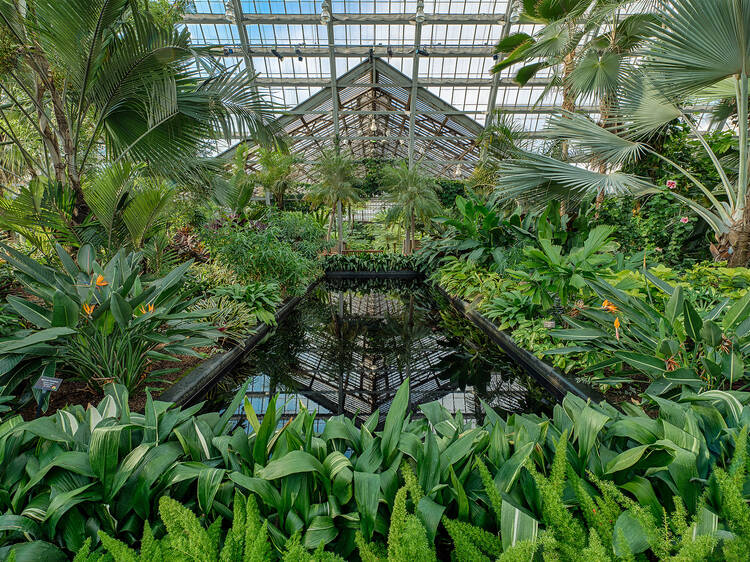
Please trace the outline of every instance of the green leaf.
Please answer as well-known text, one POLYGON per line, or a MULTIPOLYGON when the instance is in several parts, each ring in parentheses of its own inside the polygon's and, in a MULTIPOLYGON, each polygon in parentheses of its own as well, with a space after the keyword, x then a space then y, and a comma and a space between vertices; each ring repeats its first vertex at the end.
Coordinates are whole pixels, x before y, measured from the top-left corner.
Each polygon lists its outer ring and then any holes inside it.
POLYGON ((377 516, 378 504, 380 497, 380 477, 376 474, 354 471, 354 486, 355 498, 360 518, 360 528, 362 533, 366 540, 370 540, 375 527, 375 521, 377 516))
POLYGON ((574 426, 578 441, 579 457, 583 460, 587 459, 594 446, 599 433, 610 418, 587 405, 580 413, 574 421, 574 426))
POLYGON ((381 448, 386 464, 390 464, 399 444, 401 434, 409 403, 409 378, 407 377, 398 390, 392 402, 387 414, 382 435, 381 448))
POLYGON ((733 329, 750 315, 750 291, 749 291, 728 310, 724 317, 723 322, 724 329, 728 331, 733 329))
POLYGON ((236 472, 229 473, 229 478, 239 486, 249 491, 254 493, 262 500, 264 504, 275 509, 280 509, 281 503, 281 496, 278 491, 268 480, 261 478, 255 478, 236 472))
POLYGON ((74 334, 77 332, 74 329, 58 327, 60 328, 52 328, 41 330, 19 340, 11 340, 0 343, 0 354, 5 354, 13 352, 17 352, 25 348, 56 339, 60 337, 74 334))
POLYGON ((0 559, 6 560, 12 552, 15 557, 15 562, 37 562, 41 561, 48 562, 64 562, 70 560, 68 556, 56 546, 48 542, 42 541, 32 541, 30 542, 16 544, 0 548, 0 559))
POLYGON ((112 292, 111 297, 111 304, 110 308, 115 319, 119 326, 124 329, 127 329, 133 317, 133 310, 125 299, 116 292, 112 292))
POLYGON ((621 541, 616 540, 620 532, 624 538, 625 542, 633 555, 641 553, 648 549, 650 545, 647 534, 638 520, 629 511, 625 511, 620 515, 615 523, 613 545, 615 554, 619 557, 624 558, 629 558, 632 556, 628 553, 622 552, 621 547, 621 541))
POLYGON ((674 289, 670 298, 667 304, 665 314, 670 324, 673 324, 678 315, 683 311, 684 305, 684 301, 683 290, 681 286, 677 285, 674 289))
POLYGON ((329 516, 314 516, 304 535, 303 542, 304 546, 310 550, 314 550, 321 544, 327 544, 333 540, 338 536, 338 530, 335 526, 333 519, 329 516))
POLYGON ((9 296, 7 299, 8 304, 19 314, 25 319, 34 325, 42 329, 47 329, 52 327, 52 323, 49 317, 49 313, 45 309, 38 305, 21 298, 14 296, 9 296))
POLYGON ((458 508, 458 519, 464 521, 469 521, 469 501, 467 495, 463 486, 458 479, 452 466, 449 466, 449 472, 452 486, 451 490, 456 496, 458 508))
POLYGON ((93 247, 89 244, 84 244, 79 250, 77 256, 77 261, 80 269, 89 274, 92 274, 95 260, 95 252, 93 247))
POLYGON ((53 304, 52 327, 62 327, 75 328, 77 324, 79 316, 79 306, 69 296, 58 290, 54 293, 53 304))
POLYGON ((218 468, 203 468, 198 475, 197 492, 198 503, 201 510, 204 514, 209 514, 211 510, 213 503, 215 497, 226 471, 218 468))
POLYGON ((424 495, 419 501, 415 509, 416 514, 426 529, 430 543, 434 542, 437 530, 446 508, 424 495))
POLYGON ((257 477, 272 480, 290 475, 311 472, 316 472, 320 474, 324 474, 324 467, 316 458, 309 453, 299 450, 293 450, 288 453, 282 458, 269 462, 268 465, 257 472, 257 477))
POLYGON ((523 541, 529 541, 534 542, 537 538, 539 522, 527 513, 517 508, 503 499, 501 509, 501 537, 504 551, 523 541))
POLYGON ((621 359, 634 368, 647 374, 652 375, 663 375, 667 372, 664 360, 655 357, 634 352, 619 351, 615 353, 615 356, 621 359))
POLYGON ((89 449, 89 459, 91 467, 98 479, 102 482, 103 494, 105 498, 109 498, 112 490, 119 461, 119 447, 121 435, 128 426, 118 425, 105 427, 97 426, 93 431, 91 435, 89 449))
POLYGON ((684 322, 687 335, 695 342, 700 341, 700 335, 703 324, 702 318, 689 301, 684 301, 684 322))

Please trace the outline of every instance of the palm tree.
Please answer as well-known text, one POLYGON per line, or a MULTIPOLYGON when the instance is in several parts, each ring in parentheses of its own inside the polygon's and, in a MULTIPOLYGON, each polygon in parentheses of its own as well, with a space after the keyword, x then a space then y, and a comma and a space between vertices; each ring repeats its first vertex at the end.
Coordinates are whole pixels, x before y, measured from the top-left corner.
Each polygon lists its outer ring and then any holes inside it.
POLYGON ((308 196, 315 206, 325 206, 331 209, 327 238, 329 241, 331 235, 334 213, 337 217, 338 240, 337 247, 339 252, 343 252, 343 220, 342 205, 351 204, 360 200, 362 193, 354 186, 356 165, 350 156, 337 150, 327 150, 322 152, 320 159, 314 165, 313 171, 318 181, 312 188, 308 196))
POLYGON ((0 0, 0 28, 18 55, 12 64, 4 65, 4 75, 0 85, 0 131, 20 149, 30 177, 49 177, 70 191, 74 199, 73 222, 81 225, 88 214, 82 183, 87 172, 105 154, 109 160, 147 163, 152 172, 181 179, 193 178, 197 170, 204 169, 198 156, 211 152, 212 141, 220 137, 228 140, 238 134, 269 141, 269 129, 265 123, 271 110, 249 86, 253 78, 237 69, 228 70, 211 58, 208 50, 192 47, 188 30, 156 22, 139 0, 36 0, 32 3, 0 0), (6 117, 8 110, 23 116, 24 124, 32 129, 39 143, 28 144, 6 117), (34 145, 42 145, 45 152, 34 150, 34 145))
POLYGON ((257 172, 253 175, 254 181, 263 187, 267 193, 272 195, 279 209, 284 209, 284 198, 287 192, 291 190, 295 184, 293 177, 296 166, 300 160, 298 156, 278 149, 270 150, 261 147, 258 151, 258 163, 261 167, 261 171, 257 172))
MULTIPOLYGON (((508 55, 494 66, 493 74, 518 63, 529 63, 517 71, 515 80, 523 86, 542 69, 562 67, 562 76, 555 75, 540 97, 540 102, 551 89, 562 87, 563 93, 562 110, 573 112, 579 100, 591 99, 599 103, 602 122, 606 121, 616 100, 615 94, 624 70, 636 51, 650 35, 656 17, 649 14, 635 14, 622 18, 618 15, 620 10, 635 2, 631 0, 616 0, 601 3, 594 0, 564 0, 556 2, 524 2, 520 18, 522 22, 543 24, 543 28, 533 37, 523 33, 514 34, 500 41, 496 47, 496 53, 508 55), (600 33, 601 27, 609 27, 604 33, 600 33)), ((568 146, 562 143, 563 157, 568 158, 568 146)))
POLYGON ((387 191, 387 197, 393 205, 387 214, 387 220, 394 222, 402 219, 405 228, 404 254, 412 254, 415 248, 416 222, 418 220, 425 222, 440 213, 442 209, 436 191, 439 187, 433 178, 424 174, 416 167, 411 168, 404 162, 400 166, 387 168, 384 175, 384 186, 387 191))
POLYGON ((750 67, 750 0, 666 0, 661 3, 661 26, 653 26, 654 39, 645 54, 643 65, 626 80, 618 91, 618 104, 604 129, 582 115, 567 114, 552 120, 548 133, 575 146, 582 161, 606 163, 608 172, 596 171, 537 154, 524 153, 504 166, 499 186, 500 196, 538 201, 551 195, 574 194, 579 197, 602 191, 606 194, 630 193, 641 194, 652 193, 660 189, 647 180, 620 172, 620 166, 645 154, 653 154, 701 191, 702 200, 695 200, 673 191, 673 197, 687 205, 711 226, 717 239, 711 250, 717 258, 727 256, 731 266, 745 265, 750 259, 750 200, 748 196, 748 177, 750 162, 748 140, 748 75, 750 67), (734 88, 738 117, 736 127, 739 143, 739 157, 728 170, 709 146, 695 119, 683 109, 698 97, 707 97, 718 91, 717 97, 726 97, 727 86, 734 88), (681 120, 687 124, 713 163, 721 183, 716 188, 705 185, 681 166, 662 155, 647 142, 655 133, 674 120, 681 120))
POLYGON ((256 183, 251 175, 247 173, 246 168, 247 158, 251 148, 245 143, 241 143, 235 149, 231 164, 231 175, 228 179, 217 174, 213 179, 213 196, 217 203, 227 208, 234 214, 241 215, 249 204, 253 194, 256 183))

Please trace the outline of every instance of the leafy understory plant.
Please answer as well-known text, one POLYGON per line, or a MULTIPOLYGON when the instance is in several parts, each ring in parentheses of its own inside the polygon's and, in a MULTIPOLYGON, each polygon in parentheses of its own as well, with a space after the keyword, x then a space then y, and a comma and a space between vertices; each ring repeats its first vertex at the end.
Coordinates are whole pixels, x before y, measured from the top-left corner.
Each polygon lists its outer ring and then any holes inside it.
POLYGON ((204 320, 211 311, 185 311, 193 303, 181 293, 181 284, 191 262, 182 264, 163 277, 149 282, 142 279, 141 255, 137 253, 126 254, 122 249, 106 264, 101 265, 96 261, 93 246, 83 245, 74 260, 58 243, 56 250, 61 269, 43 265, 10 247, 2 246, 0 256, 13 266, 19 279, 33 299, 9 296, 8 305, 33 327, 0 341, 0 356, 9 362, 1 377, 9 392, 28 381, 33 382, 42 374, 51 375, 60 371, 83 380, 94 388, 102 389, 108 382, 122 383, 130 392, 169 371, 155 371, 145 375, 150 360, 177 361, 177 355, 200 355, 193 349, 213 345, 221 333, 204 320))

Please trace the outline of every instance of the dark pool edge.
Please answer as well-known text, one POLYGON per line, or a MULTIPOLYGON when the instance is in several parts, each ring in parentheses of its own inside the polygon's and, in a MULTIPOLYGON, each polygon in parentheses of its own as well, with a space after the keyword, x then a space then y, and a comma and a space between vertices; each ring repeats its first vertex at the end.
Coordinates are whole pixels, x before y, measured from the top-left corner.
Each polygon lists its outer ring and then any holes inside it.
POLYGON ((386 279, 403 280, 420 279, 424 277, 424 274, 416 271, 403 270, 405 271, 385 271, 381 272, 361 271, 329 271, 325 272, 325 278, 334 280, 345 279, 386 279))
POLYGON ((587 386, 571 380, 560 373, 527 350, 517 345, 513 339, 506 333, 498 329, 495 324, 485 317, 467 302, 452 296, 436 283, 433 287, 443 296, 469 321, 486 334, 513 359, 519 363, 525 370, 545 388, 552 393, 558 402, 569 392, 585 400, 589 400, 597 404, 607 400, 601 393, 587 386))
MULTIPOLYGON (((230 372, 242 359, 246 354, 262 341, 271 329, 269 325, 262 323, 257 326, 256 331, 241 343, 227 351, 209 358, 199 364, 160 395, 159 400, 174 403, 178 405, 185 405, 195 401, 222 377, 230 372)), ((308 286, 304 294, 289 300, 278 309, 275 315, 276 323, 282 322, 323 279, 319 278, 308 286)))

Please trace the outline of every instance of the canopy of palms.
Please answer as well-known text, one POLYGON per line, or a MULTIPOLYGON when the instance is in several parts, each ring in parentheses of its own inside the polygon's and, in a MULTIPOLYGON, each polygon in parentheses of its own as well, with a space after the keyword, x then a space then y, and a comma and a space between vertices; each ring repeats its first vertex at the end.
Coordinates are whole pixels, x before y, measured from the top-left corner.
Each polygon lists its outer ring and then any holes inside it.
POLYGON ((494 66, 493 72, 498 72, 520 63, 525 64, 516 73, 515 81, 523 86, 541 70, 562 68, 562 75, 555 74, 542 95, 542 99, 550 89, 563 87, 563 110, 574 111, 578 99, 591 99, 601 104, 603 117, 607 116, 624 67, 636 51, 650 35, 655 16, 648 14, 638 14, 622 17, 618 14, 636 1, 630 0, 615 0, 608 2, 598 2, 594 0, 557 0, 537 2, 523 1, 520 22, 544 25, 534 37, 524 33, 513 34, 498 43, 495 51, 506 56, 494 66), (598 33, 603 26, 609 27, 605 33, 598 33))
POLYGON ((504 166, 499 188, 499 198, 516 198, 539 202, 551 195, 572 195, 580 197, 601 191, 609 195, 630 192, 638 194, 652 193, 660 188, 643 179, 619 172, 621 165, 647 153, 653 154, 701 191, 701 199, 692 199, 678 193, 673 194, 676 199, 688 205, 711 226, 717 238, 712 249, 717 257, 728 257, 731 265, 745 265, 750 258, 750 218, 747 211, 748 202, 748 70, 750 66, 750 0, 673 0, 661 3, 662 22, 652 27, 654 38, 645 54, 643 64, 623 80, 617 94, 617 105, 604 129, 582 115, 567 114, 552 120, 547 135, 568 142, 580 163, 600 162, 606 165, 607 172, 596 171, 541 155, 524 153, 504 166), (724 98, 728 87, 733 89, 738 110, 737 131, 740 157, 730 164, 720 161, 709 146, 693 118, 683 109, 697 99, 724 98), (664 157, 648 144, 648 140, 663 127, 677 118, 687 123, 713 163, 721 180, 719 185, 705 185, 676 163, 664 157))
POLYGON ((206 166, 201 156, 209 153, 214 139, 245 135, 263 140, 271 135, 266 123, 270 109, 249 86, 253 78, 238 69, 226 69, 208 56, 208 51, 191 47, 188 30, 156 23, 136 0, 34 0, 32 9, 25 8, 32 3, 0 0, 0 26, 19 54, 14 65, 6 65, 1 83, 3 110, 23 116, 25 126, 31 127, 44 150, 43 155, 27 145, 2 114, 3 132, 22 152, 28 177, 47 177, 70 190, 75 201, 72 220, 81 225, 88 214, 83 185, 88 171, 105 155, 110 161, 147 163, 150 172, 189 181, 206 166))
POLYGON ((251 176, 253 181, 263 187, 266 192, 272 195, 278 208, 283 210, 285 196, 295 185, 294 175, 299 159, 296 155, 286 152, 280 149, 271 150, 259 148, 257 161, 262 169, 251 176))
POLYGON ((415 250, 416 220, 426 222, 440 213, 442 209, 437 193, 438 186, 432 177, 423 174, 418 167, 409 168, 408 164, 403 163, 399 166, 387 168, 384 177, 384 184, 387 191, 387 197, 393 205, 386 216, 390 222, 403 221, 405 231, 404 254, 410 254, 415 250))
POLYGON ((337 218, 338 240, 337 248, 339 252, 343 251, 343 219, 342 206, 354 203, 361 199, 361 193, 354 185, 356 169, 356 164, 349 155, 336 150, 330 150, 322 152, 319 162, 315 163, 313 171, 318 181, 311 189, 308 196, 315 206, 325 206, 331 209, 327 238, 330 240, 334 214, 337 218))

